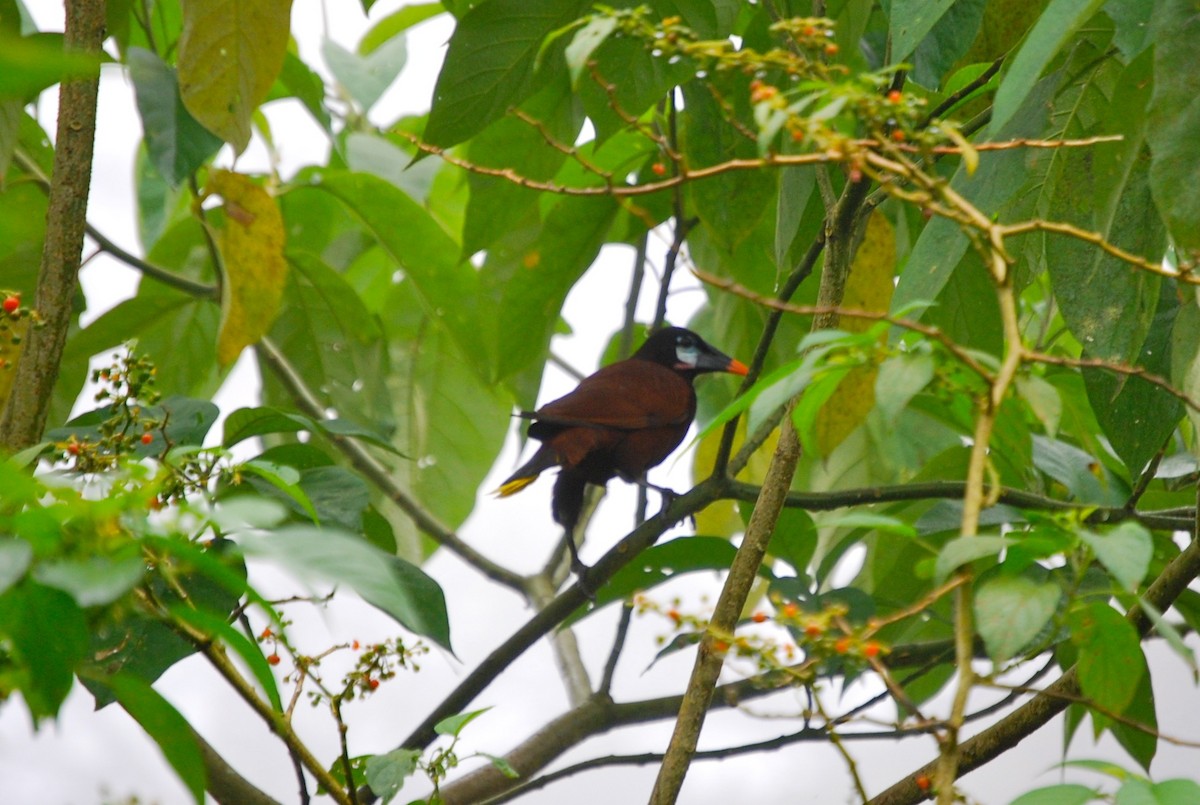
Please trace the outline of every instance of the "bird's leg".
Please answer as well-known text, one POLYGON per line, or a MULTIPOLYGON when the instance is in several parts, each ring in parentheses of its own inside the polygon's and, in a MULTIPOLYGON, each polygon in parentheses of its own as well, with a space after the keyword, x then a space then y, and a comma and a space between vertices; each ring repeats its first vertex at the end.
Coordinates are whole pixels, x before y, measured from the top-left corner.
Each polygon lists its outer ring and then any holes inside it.
MULTIPOLYGON (((647 475, 644 474, 641 476, 625 479, 632 483, 644 488, 653 490, 661 496, 661 503, 660 516, 664 516, 666 512, 674 501, 681 496, 679 493, 667 487, 659 486, 649 482, 647 475)), ((695 520, 694 515, 688 518, 695 527, 695 520)))
POLYGON ((578 586, 588 599, 595 600, 595 591, 589 583, 588 575, 591 568, 582 562, 578 552, 578 548, 575 541, 574 528, 564 528, 564 542, 570 554, 572 570, 576 576, 578 586))

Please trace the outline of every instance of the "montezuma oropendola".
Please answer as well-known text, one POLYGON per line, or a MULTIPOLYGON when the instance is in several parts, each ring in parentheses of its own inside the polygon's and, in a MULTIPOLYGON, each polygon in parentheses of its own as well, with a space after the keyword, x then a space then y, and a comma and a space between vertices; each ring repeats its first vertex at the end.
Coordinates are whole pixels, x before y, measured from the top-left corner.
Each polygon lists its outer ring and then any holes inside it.
POLYGON ((572 567, 581 578, 586 570, 578 555, 573 535, 583 506, 586 483, 603 486, 614 476, 633 483, 643 479, 647 470, 661 463, 682 442, 695 415, 697 402, 692 382, 698 374, 720 371, 746 375, 747 366, 721 353, 690 330, 674 327, 654 332, 632 357, 604 367, 581 381, 574 391, 531 412, 522 412, 520 416, 533 420, 527 435, 543 443, 534 455, 498 488, 498 495, 506 498, 531 484, 542 472, 556 466, 560 468, 553 490, 552 516, 565 530, 564 538, 572 556, 572 567))

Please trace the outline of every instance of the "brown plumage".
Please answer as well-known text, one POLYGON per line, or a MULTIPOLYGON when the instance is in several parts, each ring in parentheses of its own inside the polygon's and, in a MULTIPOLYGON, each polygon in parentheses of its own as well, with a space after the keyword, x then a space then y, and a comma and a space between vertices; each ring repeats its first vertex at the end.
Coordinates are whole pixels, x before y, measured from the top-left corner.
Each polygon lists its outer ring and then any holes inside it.
POLYGON ((747 367, 705 343, 698 335, 682 328, 667 328, 652 335, 632 357, 603 368, 581 381, 576 390, 532 412, 523 412, 521 416, 534 420, 527 431, 530 438, 543 442, 534 456, 499 487, 500 497, 512 495, 529 485, 544 471, 556 466, 560 468, 553 492, 553 517, 564 528, 576 571, 584 570, 576 554, 573 534, 581 513, 586 483, 604 485, 615 476, 631 482, 642 480, 648 470, 662 462, 683 440, 696 412, 696 396, 691 383, 698 374, 717 371, 746 375, 747 367))

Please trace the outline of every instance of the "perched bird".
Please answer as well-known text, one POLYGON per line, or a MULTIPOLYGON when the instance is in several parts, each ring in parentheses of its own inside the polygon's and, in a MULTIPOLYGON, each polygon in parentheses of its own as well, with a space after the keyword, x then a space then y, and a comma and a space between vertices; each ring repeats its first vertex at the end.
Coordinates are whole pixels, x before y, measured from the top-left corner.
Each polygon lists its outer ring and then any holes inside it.
POLYGON ((675 327, 654 332, 632 357, 605 367, 581 381, 576 390, 532 412, 522 412, 520 416, 533 420, 527 435, 542 443, 536 453, 496 490, 502 498, 516 493, 532 483, 544 470, 560 467, 553 491, 552 517, 565 529, 564 539, 571 552, 573 568, 581 578, 587 568, 580 563, 573 535, 583 506, 586 483, 604 486, 613 476, 635 483, 643 480, 647 470, 661 463, 683 440, 694 417, 697 403, 692 381, 699 374, 718 371, 746 375, 747 366, 719 352, 692 331, 675 327))

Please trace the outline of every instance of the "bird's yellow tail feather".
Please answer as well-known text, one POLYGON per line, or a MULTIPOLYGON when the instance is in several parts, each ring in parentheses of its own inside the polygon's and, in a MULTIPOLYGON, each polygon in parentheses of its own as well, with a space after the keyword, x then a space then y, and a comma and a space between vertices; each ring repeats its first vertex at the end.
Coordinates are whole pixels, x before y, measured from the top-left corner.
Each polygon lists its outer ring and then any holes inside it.
POLYGON ((502 484, 494 493, 499 497, 507 497, 519 492, 532 483, 539 477, 535 474, 530 476, 513 478, 502 484))

